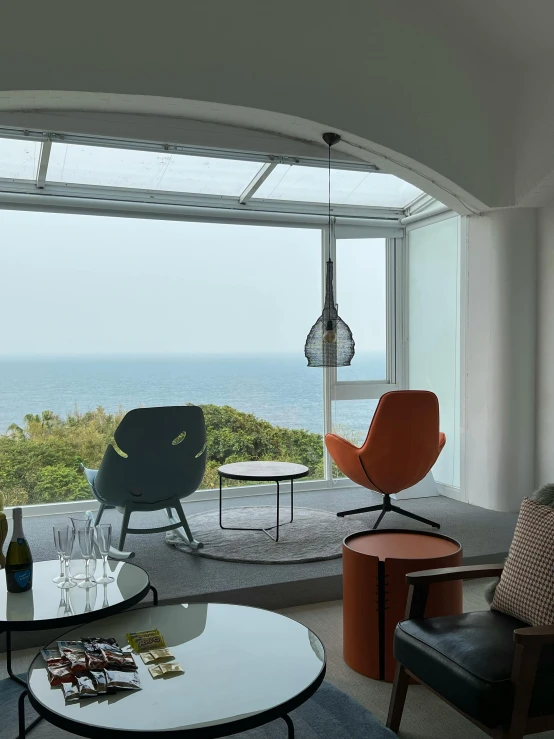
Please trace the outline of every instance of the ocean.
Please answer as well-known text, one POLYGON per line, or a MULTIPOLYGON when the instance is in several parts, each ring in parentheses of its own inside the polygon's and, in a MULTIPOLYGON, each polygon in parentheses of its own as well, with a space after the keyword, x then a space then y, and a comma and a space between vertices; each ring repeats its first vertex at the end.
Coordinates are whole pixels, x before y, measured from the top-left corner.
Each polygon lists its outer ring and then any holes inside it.
MULTIPOLYGON (((102 406, 109 412, 136 407, 193 403, 202 404, 229 405, 280 426, 323 433, 322 369, 308 368, 303 355, 210 355, 8 358, 0 359, 0 433, 4 433, 11 423, 22 424, 24 415, 49 410, 64 416, 77 408, 82 412, 102 406)), ((356 354, 351 367, 339 370, 339 380, 382 379, 385 375, 385 355, 381 352, 356 354)), ((341 428, 367 429, 376 401, 343 401, 336 404, 341 428)))

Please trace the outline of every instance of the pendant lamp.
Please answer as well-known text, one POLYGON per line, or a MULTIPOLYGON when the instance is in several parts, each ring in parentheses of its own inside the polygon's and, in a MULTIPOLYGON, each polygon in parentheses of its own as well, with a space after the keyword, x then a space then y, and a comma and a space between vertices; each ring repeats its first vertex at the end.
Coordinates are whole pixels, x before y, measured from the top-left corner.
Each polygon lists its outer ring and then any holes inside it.
POLYGON ((333 273, 333 262, 331 258, 331 147, 340 141, 341 137, 335 133, 325 133, 322 138, 328 147, 328 167, 329 189, 328 212, 329 223, 328 234, 328 260, 326 264, 326 282, 323 312, 311 329, 307 337, 304 351, 309 367, 330 367, 349 366, 355 352, 355 345, 351 330, 345 322, 338 316, 338 308, 334 300, 333 273))

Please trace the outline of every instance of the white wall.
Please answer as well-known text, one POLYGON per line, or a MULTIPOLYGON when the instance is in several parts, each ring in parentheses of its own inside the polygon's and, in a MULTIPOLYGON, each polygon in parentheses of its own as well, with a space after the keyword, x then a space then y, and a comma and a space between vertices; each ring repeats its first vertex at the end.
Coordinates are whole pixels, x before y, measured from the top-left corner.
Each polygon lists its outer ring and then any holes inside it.
POLYGON ((447 435, 447 443, 433 469, 433 475, 436 481, 450 487, 460 488, 460 332, 459 309, 460 301, 459 288, 460 254, 459 240, 460 218, 455 215, 428 225, 417 225, 409 230, 407 235, 408 255, 408 382, 410 388, 432 390, 439 398, 441 430, 447 435))
POLYGON ((536 487, 554 481, 554 202, 538 210, 538 322, 537 345, 537 390, 536 479, 536 487))
POLYGON ((537 272, 536 253, 536 209, 518 209, 498 211, 468 218, 467 288, 467 304, 465 334, 465 473, 464 477, 468 503, 503 511, 518 510, 521 500, 534 490, 535 427, 536 305, 537 272))

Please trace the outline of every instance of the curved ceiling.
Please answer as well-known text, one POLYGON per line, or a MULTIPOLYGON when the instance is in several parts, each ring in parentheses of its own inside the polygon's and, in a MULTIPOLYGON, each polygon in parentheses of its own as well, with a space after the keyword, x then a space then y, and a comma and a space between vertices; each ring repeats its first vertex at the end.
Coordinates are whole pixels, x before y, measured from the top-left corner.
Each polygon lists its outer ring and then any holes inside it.
MULTIPOLYGON (((538 156, 537 129, 532 127, 534 99, 528 93, 525 111, 517 106, 530 74, 553 55, 547 34, 553 7, 549 0, 535 0, 531 16, 528 4, 512 0, 386 0, 346 0, 338 6, 328 0, 282 0, 271 5, 254 0, 204 0, 200 3, 160 0, 155 5, 145 0, 98 1, 86 15, 74 2, 59 0, 55 11, 42 3, 4 5, 0 27, 0 110, 38 108, 37 95, 12 91, 79 91, 110 99, 134 105, 138 98, 159 104, 156 113, 175 114, 179 107, 201 105, 200 119, 230 123, 237 114, 243 126, 314 141, 326 127, 348 134, 351 149, 345 152, 364 159, 385 155, 386 167, 403 167, 406 179, 423 176, 470 204, 471 209, 512 205, 525 197, 554 167, 548 157, 538 156)), ((56 108, 56 95, 50 95, 51 107, 56 108)))
MULTIPOLYGON (((327 157, 321 138, 327 127, 320 123, 272 112, 222 104, 148 96, 58 91, 12 91, 0 104, 0 125, 62 133, 67 132, 220 148, 292 156, 327 157)), ((468 214, 484 210, 487 206, 455 183, 420 163, 380 145, 339 129, 343 139, 334 149, 336 158, 374 164, 382 171, 404 179, 462 214, 468 214)))

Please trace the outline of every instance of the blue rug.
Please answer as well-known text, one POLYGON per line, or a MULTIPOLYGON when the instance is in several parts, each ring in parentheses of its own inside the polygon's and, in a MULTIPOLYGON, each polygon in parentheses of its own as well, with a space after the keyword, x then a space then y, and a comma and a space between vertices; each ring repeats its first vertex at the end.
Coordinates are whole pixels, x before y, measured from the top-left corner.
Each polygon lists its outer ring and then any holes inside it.
MULTIPOLYGON (((311 699, 290 714, 295 726, 295 739, 394 739, 395 734, 381 725, 365 708, 352 698, 329 683, 325 681, 311 699)), ((22 689, 13 681, 7 679, 0 682, 0 739, 14 739, 17 735, 17 699, 22 689)), ((235 736, 239 739, 285 739, 287 732, 286 726, 283 720, 278 720, 264 726, 235 736)), ((69 739, 75 735, 67 733, 42 720, 29 735, 30 739, 69 739)), ((36 717, 35 712, 26 704, 27 725, 36 717)))

